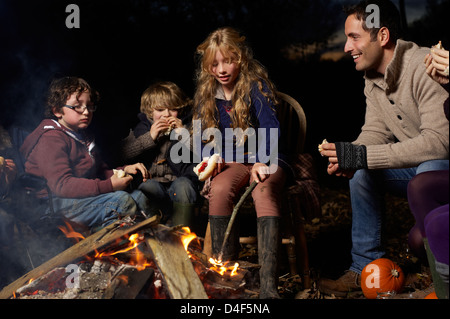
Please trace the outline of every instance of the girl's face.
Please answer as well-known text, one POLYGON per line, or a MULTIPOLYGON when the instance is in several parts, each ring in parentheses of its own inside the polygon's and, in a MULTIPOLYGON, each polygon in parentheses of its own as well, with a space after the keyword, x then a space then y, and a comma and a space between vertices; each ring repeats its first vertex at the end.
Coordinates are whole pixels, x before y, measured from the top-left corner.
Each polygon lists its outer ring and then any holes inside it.
POLYGON ((69 129, 75 131, 86 129, 92 121, 93 112, 89 110, 87 106, 91 106, 90 93, 88 92, 84 92, 77 97, 78 92, 74 92, 68 99, 65 106, 59 111, 54 113, 57 118, 59 123, 69 129), (82 112, 77 111, 67 106, 80 107, 84 107, 82 112))
POLYGON ((229 58, 224 57, 220 50, 217 50, 214 61, 211 66, 211 71, 213 75, 216 79, 222 86, 228 90, 233 91, 237 78, 239 74, 240 70, 239 66, 229 58))
POLYGON ((160 109, 156 108, 153 111, 153 121, 156 121, 160 119, 166 119, 170 117, 178 118, 178 110, 174 109, 171 110, 167 108, 160 109))

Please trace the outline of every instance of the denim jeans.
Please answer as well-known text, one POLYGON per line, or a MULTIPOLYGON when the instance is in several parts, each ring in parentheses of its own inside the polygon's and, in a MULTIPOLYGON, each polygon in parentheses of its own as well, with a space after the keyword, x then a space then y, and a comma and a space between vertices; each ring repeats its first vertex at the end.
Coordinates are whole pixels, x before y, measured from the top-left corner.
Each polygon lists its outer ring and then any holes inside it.
POLYGON ((384 196, 386 192, 400 196, 406 197, 408 183, 415 175, 427 171, 449 169, 449 160, 434 160, 422 163, 418 167, 401 169, 369 170, 368 169, 358 170, 350 181, 350 191, 352 210, 352 263, 350 270, 360 273, 365 266, 372 261, 382 257, 385 253, 382 247, 381 237, 382 217, 385 211, 385 203, 384 196))
POLYGON ((151 209, 156 211, 160 209, 165 216, 170 215, 172 208, 172 202, 183 203, 181 204, 196 203, 197 199, 197 193, 198 193, 194 184, 191 180, 185 177, 179 177, 170 183, 163 183, 150 179, 143 183, 137 188, 140 190, 148 197, 151 203, 151 209))
POLYGON ((142 210, 147 214, 150 210, 150 201, 141 191, 136 190, 131 193, 124 191, 117 191, 86 198, 61 198, 57 197, 53 198, 53 206, 56 214, 63 216, 72 222, 87 227, 91 229, 100 226, 104 227, 110 224, 119 218, 127 215, 134 216, 142 210))

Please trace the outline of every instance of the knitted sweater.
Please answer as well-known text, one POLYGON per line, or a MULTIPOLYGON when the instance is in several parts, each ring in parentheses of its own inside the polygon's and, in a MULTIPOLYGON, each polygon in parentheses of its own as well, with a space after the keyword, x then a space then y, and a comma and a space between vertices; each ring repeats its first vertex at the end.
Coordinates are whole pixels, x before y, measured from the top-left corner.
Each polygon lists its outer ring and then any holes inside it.
POLYGON ((384 75, 366 72, 365 77, 365 92, 367 106, 366 110, 365 123, 359 136, 354 143, 367 146, 367 163, 369 169, 403 168, 416 166, 425 161, 449 158, 449 123, 444 114, 443 105, 448 96, 448 92, 440 85, 431 79, 425 72, 424 59, 430 48, 419 48, 415 43, 398 40, 393 58, 388 66, 384 75))

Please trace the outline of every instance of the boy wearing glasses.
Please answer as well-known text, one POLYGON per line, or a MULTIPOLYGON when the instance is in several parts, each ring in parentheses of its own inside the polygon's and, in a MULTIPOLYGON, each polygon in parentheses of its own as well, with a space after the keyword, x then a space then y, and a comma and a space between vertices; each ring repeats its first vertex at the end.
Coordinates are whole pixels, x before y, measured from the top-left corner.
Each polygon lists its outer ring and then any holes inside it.
MULTIPOLYGON (((83 226, 90 229, 108 225, 122 216, 129 215, 134 215, 142 211, 146 213, 150 211, 148 198, 138 189, 130 193, 126 191, 133 178, 130 174, 135 174, 140 172, 146 181, 148 174, 146 168, 140 163, 126 166, 121 168, 127 175, 123 177, 116 176, 100 158, 95 146, 94 140, 87 130, 92 120, 93 113, 96 109, 95 105, 98 95, 85 80, 75 77, 66 77, 52 81, 50 86, 44 120, 38 126, 25 140, 20 150, 25 160, 25 172, 45 178, 53 198, 53 207, 56 214, 61 215, 75 225, 83 226)), ((42 197, 48 196, 47 191, 41 191, 37 196, 42 197)))

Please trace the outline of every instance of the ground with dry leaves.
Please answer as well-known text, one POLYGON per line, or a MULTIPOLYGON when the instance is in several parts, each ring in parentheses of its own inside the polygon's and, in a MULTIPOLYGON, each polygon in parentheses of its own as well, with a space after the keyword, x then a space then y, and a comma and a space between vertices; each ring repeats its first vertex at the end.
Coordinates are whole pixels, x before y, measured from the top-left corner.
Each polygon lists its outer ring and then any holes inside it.
MULTIPOLYGON (((283 298, 312 299, 324 299, 337 297, 322 295, 317 288, 317 280, 322 277, 337 279, 349 266, 351 262, 350 250, 351 246, 350 232, 351 228, 351 209, 348 189, 341 189, 321 188, 321 195, 322 217, 314 220, 305 226, 307 235, 312 281, 312 289, 303 289, 300 277, 296 276, 292 277, 288 275, 282 276, 280 282, 280 291, 283 298)), ((412 255, 408 248, 407 241, 408 232, 415 223, 406 199, 396 197, 391 195, 387 195, 387 211, 385 219, 383 232, 386 252, 386 257, 398 263, 406 273, 406 279, 404 293, 396 298, 422 298, 433 291, 431 277, 427 261, 412 255)), ((364 298, 361 292, 348 294, 347 298, 352 299, 364 298)))

